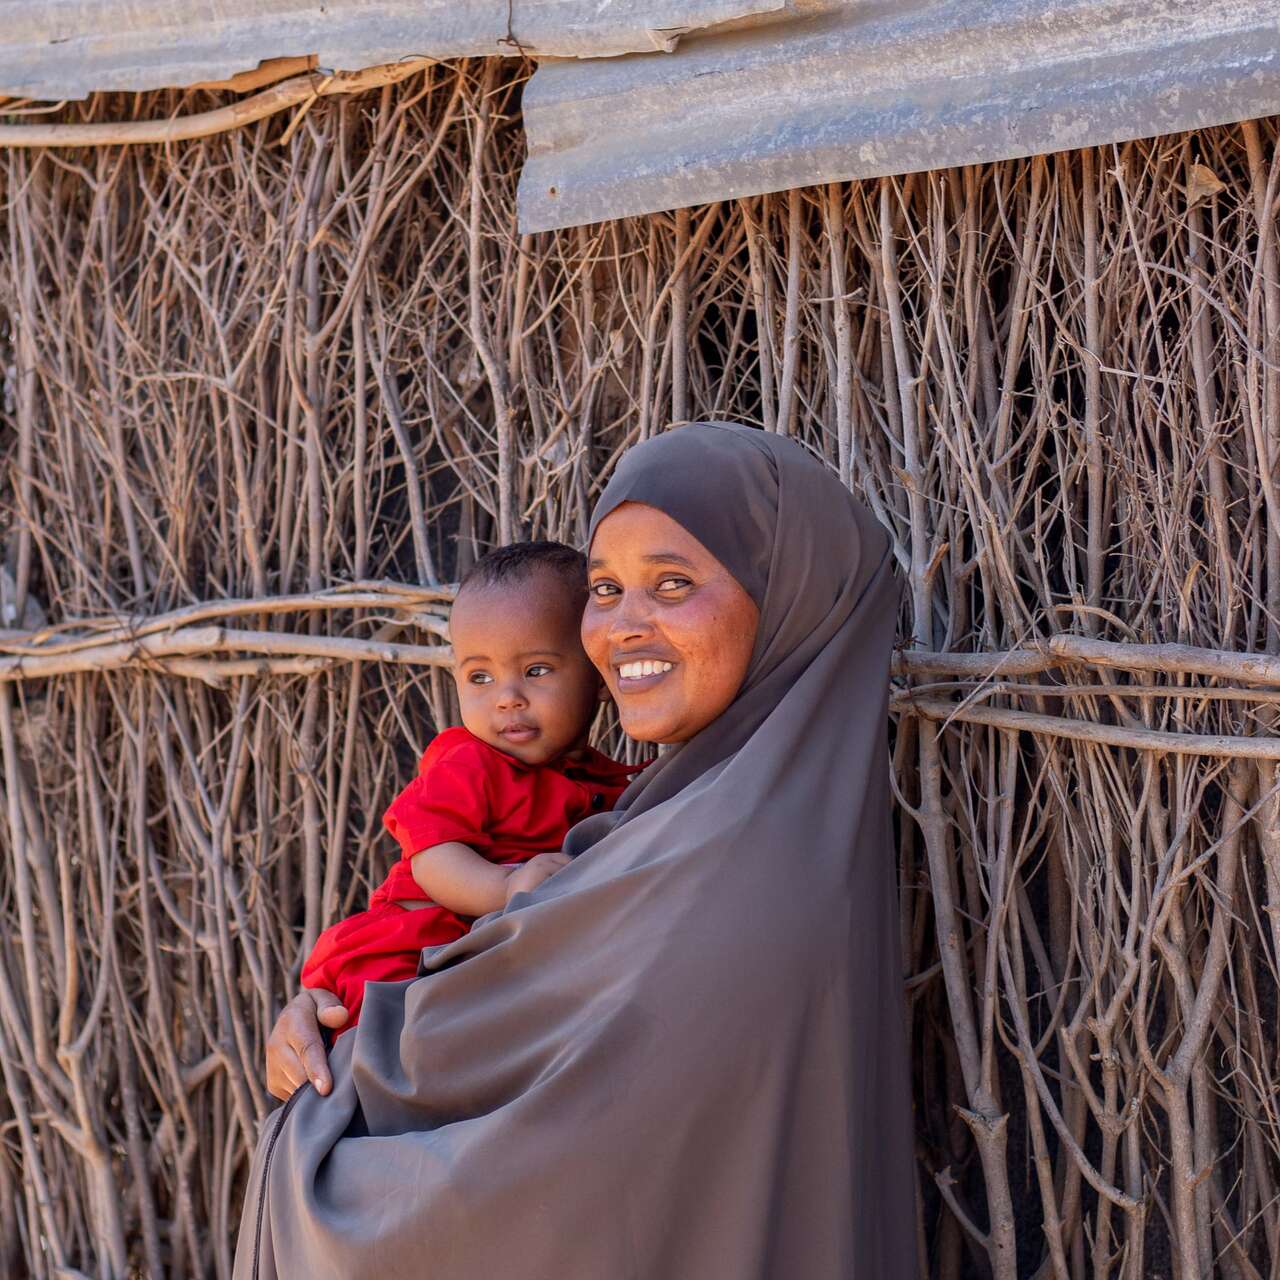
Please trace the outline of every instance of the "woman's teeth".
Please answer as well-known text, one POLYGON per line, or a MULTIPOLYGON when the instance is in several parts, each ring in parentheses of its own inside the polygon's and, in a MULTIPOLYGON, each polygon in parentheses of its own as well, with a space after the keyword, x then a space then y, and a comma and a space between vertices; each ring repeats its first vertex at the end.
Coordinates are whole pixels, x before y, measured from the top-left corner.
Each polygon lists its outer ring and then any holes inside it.
POLYGON ((673 664, 669 662, 642 661, 619 665, 619 677, 624 680, 637 679, 656 674, 664 673, 672 669, 673 664))

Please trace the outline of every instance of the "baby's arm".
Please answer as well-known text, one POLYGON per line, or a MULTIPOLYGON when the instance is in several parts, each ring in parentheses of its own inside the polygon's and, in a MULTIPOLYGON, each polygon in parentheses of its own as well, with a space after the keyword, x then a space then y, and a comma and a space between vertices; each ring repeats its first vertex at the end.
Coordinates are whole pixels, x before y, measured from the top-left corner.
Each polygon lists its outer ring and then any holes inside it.
MULTIPOLYGON (((446 842, 427 848, 414 855, 410 863, 415 883, 435 902, 461 915, 475 917, 503 908, 514 893, 530 891, 571 861, 562 851, 552 851, 536 855, 526 863, 503 865, 490 863, 468 846, 459 842, 446 842)), ((412 907, 423 904, 407 902, 401 905, 412 907)))
POLYGON ((477 917, 502 908, 506 904, 508 878, 518 867, 492 864, 467 845, 457 841, 449 841, 422 849, 411 858, 411 869, 415 882, 432 901, 463 916, 477 917))

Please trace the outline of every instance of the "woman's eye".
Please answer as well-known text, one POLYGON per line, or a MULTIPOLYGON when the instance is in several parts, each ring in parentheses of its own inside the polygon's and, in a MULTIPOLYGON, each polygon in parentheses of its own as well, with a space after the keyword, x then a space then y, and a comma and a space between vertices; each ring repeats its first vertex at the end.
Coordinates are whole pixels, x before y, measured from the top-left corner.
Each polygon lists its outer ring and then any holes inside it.
POLYGON ((670 576, 664 578, 659 582, 658 587, 660 591, 676 591, 684 589, 691 585, 690 580, 686 578, 677 576, 670 576))
POLYGON ((590 591, 593 596, 599 599, 610 597, 617 594, 619 590, 615 584, 607 582, 599 582, 591 586, 590 591))
POLYGON ((468 683, 475 685, 481 685, 493 683, 493 677, 489 674, 485 672, 473 672, 468 678, 468 683))
POLYGON ((535 664, 526 671, 526 676, 530 678, 536 678, 551 673, 551 667, 547 664, 535 664))

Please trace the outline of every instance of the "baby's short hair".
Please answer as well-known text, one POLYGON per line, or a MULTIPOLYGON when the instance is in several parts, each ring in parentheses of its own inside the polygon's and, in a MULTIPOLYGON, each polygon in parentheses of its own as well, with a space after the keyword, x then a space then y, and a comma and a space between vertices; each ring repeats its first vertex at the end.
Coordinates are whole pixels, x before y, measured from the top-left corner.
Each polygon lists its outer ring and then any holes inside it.
POLYGON ((566 544, 547 539, 509 544, 490 551, 477 560, 463 576, 459 584, 458 594, 471 587, 497 586, 523 581, 540 571, 555 573, 579 597, 585 598, 587 590, 587 564, 585 554, 566 544))

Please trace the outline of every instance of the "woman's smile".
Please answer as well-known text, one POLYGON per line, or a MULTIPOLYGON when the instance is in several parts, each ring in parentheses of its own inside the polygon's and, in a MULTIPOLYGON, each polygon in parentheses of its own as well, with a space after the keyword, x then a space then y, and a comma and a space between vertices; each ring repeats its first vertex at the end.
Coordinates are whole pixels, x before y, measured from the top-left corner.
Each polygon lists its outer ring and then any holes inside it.
POLYGON ((628 656, 617 660, 614 665, 618 677, 617 684, 622 694, 631 694, 652 687, 664 678, 675 667, 671 661, 646 657, 628 656))

